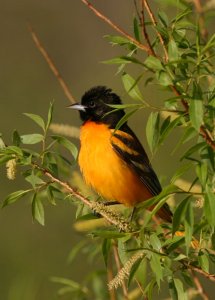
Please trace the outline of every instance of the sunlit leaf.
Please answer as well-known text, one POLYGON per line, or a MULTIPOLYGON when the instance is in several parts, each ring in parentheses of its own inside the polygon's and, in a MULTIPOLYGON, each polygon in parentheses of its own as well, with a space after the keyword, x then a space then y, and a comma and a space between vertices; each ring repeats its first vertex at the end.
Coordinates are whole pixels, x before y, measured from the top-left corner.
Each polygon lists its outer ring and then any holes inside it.
POLYGON ((44 226, 45 222, 44 215, 44 208, 42 203, 40 199, 37 194, 36 192, 33 197, 32 204, 32 215, 33 219, 38 221, 40 224, 44 226))
POLYGON ((8 205, 12 204, 17 201, 17 200, 21 198, 25 195, 31 191, 30 189, 28 190, 19 190, 8 195, 4 201, 3 202, 2 208, 3 207, 4 207, 8 205))
POLYGON ((45 124, 42 118, 38 115, 30 113, 25 113, 23 114, 31 119, 45 131, 45 124))
POLYGON ((39 134, 35 134, 37 133, 33 134, 29 134, 23 135, 20 136, 21 140, 22 143, 25 144, 35 144, 39 143, 44 139, 43 135, 39 134))

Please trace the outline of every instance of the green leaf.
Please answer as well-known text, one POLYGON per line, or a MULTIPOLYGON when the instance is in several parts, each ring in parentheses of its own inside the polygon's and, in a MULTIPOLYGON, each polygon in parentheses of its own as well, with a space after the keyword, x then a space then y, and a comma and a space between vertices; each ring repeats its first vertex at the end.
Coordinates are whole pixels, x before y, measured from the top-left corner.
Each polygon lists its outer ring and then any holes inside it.
POLYGON ((66 148, 71 153, 75 160, 76 160, 78 155, 78 151, 75 145, 66 138, 61 136, 53 135, 54 136, 50 136, 60 144, 66 148))
POLYGON ((125 72, 122 76, 122 80, 124 87, 126 91, 129 95, 129 96, 135 100, 142 101, 143 101, 143 97, 137 85, 138 80, 139 82, 140 76, 139 78, 135 80, 133 77, 126 73, 125 72))
POLYGON ((196 166, 196 173, 200 181, 203 188, 207 185, 206 184, 208 176, 208 167, 206 162, 204 161, 201 162, 201 163, 196 166))
POLYGON ((33 220, 37 220, 40 224, 44 226, 45 219, 44 218, 44 208, 42 203, 40 199, 37 194, 36 192, 33 197, 32 204, 32 214, 33 220))
POLYGON ((200 87, 200 86, 195 83, 193 85, 193 96, 191 100, 190 101, 189 109, 190 119, 193 126, 198 132, 199 130, 199 129, 203 122, 203 116, 204 110, 203 106, 202 93, 200 87))
POLYGON ((195 145, 188 149, 185 153, 181 158, 182 161, 185 158, 189 158, 190 156, 198 151, 203 150, 206 146, 205 142, 201 142, 196 144, 195 145))
POLYGON ((2 136, 0 133, 0 150, 4 149, 5 148, 5 144, 2 138, 2 136))
POLYGON ((130 40, 129 40, 126 38, 121 36, 105 35, 104 37, 108 39, 113 45, 118 45, 123 46, 121 45, 131 44, 130 40))
POLYGON ((178 297, 178 295, 174 280, 172 277, 170 277, 168 278, 169 292, 172 300, 180 300, 178 297))
POLYGON ((99 229, 94 231, 93 230, 92 235, 96 237, 100 237, 108 239, 117 238, 117 239, 126 237, 127 235, 128 237, 128 234, 121 232, 114 231, 110 230, 99 230, 99 229))
POLYGON ((179 55, 178 48, 176 43, 172 38, 169 42, 168 47, 168 52, 169 60, 170 62, 175 61, 177 61, 179 59, 179 55))
POLYGON ((39 115, 29 113, 25 113, 23 114, 31 119, 45 131, 45 124, 43 120, 39 115))
POLYGON ((8 154, 15 154, 22 157, 23 156, 23 152, 22 149, 16 146, 9 146, 5 148, 5 152, 8 154))
POLYGON ((159 84, 166 87, 167 86, 168 86, 172 85, 172 81, 170 76, 169 75, 169 74, 164 71, 160 71, 156 73, 157 81, 158 79, 159 84))
POLYGON ((39 134, 27 134, 25 135, 21 135, 21 142, 24 144, 36 144, 40 142, 44 139, 43 135, 39 134))
POLYGON ((143 259, 141 256, 132 266, 131 270, 129 274, 128 283, 128 287, 129 287, 131 283, 133 278, 134 278, 135 275, 138 270, 138 267, 139 269, 141 263, 143 259))
POLYGON ((53 102, 51 102, 49 108, 47 119, 47 122, 45 130, 47 131, 52 121, 53 113, 53 102))
POLYGON ((198 261, 200 266, 202 270, 208 273, 209 271, 209 263, 208 256, 201 250, 200 249, 198 256, 198 261))
POLYGON ((35 175, 34 170, 32 170, 31 174, 25 177, 25 180, 30 183, 33 187, 34 188, 36 188, 36 186, 46 183, 40 178, 40 173, 36 173, 35 175))
POLYGON ((152 253, 151 256, 150 265, 153 272, 155 276, 156 281, 159 288, 160 288, 160 282, 163 278, 163 273, 161 264, 160 260, 161 258, 158 254, 154 253, 152 253))
POLYGON ((176 278, 174 278, 174 281, 175 287, 177 291, 177 296, 178 300, 188 300, 185 293, 183 286, 183 284, 180 279, 176 278))
POLYGON ((52 185, 48 185, 47 189, 46 190, 49 202, 53 205, 56 205, 56 200, 55 202, 56 195, 54 194, 58 194, 62 192, 61 191, 52 185))
POLYGON ((158 112, 152 112, 149 117, 147 122, 146 129, 146 135, 148 144, 152 153, 154 153, 158 144, 159 138, 159 128, 160 116, 158 112))
POLYGON ((13 145, 19 147, 20 143, 21 143, 21 139, 19 134, 17 130, 14 130, 12 139, 13 145))
POLYGON ((107 239, 105 238, 102 244, 102 252, 105 264, 106 268, 108 264, 108 259, 111 247, 111 239, 107 239))
POLYGON ((172 232, 173 236, 175 233, 179 228, 183 221, 185 217, 185 213, 189 202, 190 196, 188 196, 178 205, 173 216, 173 221, 172 232))
POLYGON ((215 216, 214 212, 215 200, 215 195, 212 191, 212 187, 211 189, 207 184, 206 187, 206 191, 204 205, 204 213, 206 218, 211 226, 215 226, 215 216))
POLYGON ((185 230, 185 235, 186 249, 187 253, 188 253, 190 249, 190 245, 192 240, 193 231, 194 221, 194 217, 192 203, 189 201, 187 205, 187 209, 186 210, 184 222, 185 230))
POLYGON ((168 17, 167 16, 165 12, 164 11, 160 11, 158 14, 159 19, 164 26, 164 27, 168 27, 169 23, 168 17))
POLYGON ((160 60, 157 58, 153 56, 148 56, 145 61, 146 62, 144 62, 147 67, 152 70, 159 71, 164 70, 164 69, 160 60))
POLYGON ((199 129, 203 122, 203 101, 200 99, 191 99, 189 109, 190 119, 193 126, 198 132, 199 130, 199 129))
POLYGON ((139 27, 139 23, 136 17, 134 17, 133 22, 133 29, 135 37, 136 40, 140 42, 140 38, 139 27))
POLYGON ((8 195, 4 201, 3 202, 2 208, 15 202, 19 199, 21 198, 32 190, 28 189, 30 190, 20 190, 12 193, 8 195))
POLYGON ((134 109, 128 112, 120 119, 115 128, 115 131, 120 129, 122 125, 126 123, 128 120, 138 109, 134 109))

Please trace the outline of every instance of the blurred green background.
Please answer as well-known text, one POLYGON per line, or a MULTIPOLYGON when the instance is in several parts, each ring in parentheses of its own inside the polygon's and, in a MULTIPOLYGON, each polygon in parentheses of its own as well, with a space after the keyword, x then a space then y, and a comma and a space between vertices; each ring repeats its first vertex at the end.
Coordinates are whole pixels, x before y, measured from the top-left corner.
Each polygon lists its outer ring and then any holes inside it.
MULTIPOLYGON (((90 87, 101 84, 112 88, 127 102, 131 101, 125 94, 120 77, 115 75, 117 67, 104 65, 100 62, 123 52, 119 48, 111 47, 103 37, 107 34, 116 34, 113 30, 96 17, 91 11, 78 0, 69 1, 63 0, 48 0, 44 1, 22 0, 1 0, 0 19, 0 35, 1 39, 0 56, 0 101, 1 105, 0 124, 0 130, 6 143, 10 144, 11 134, 14 129, 18 130, 20 134, 33 132, 37 127, 21 113, 29 112, 46 116, 50 101, 55 100, 54 117, 54 122, 80 125, 78 115, 65 108, 69 103, 53 74, 35 46, 27 29, 28 21, 37 33, 56 65, 77 100, 90 87)), ((34 300, 57 299, 56 292, 59 287, 48 279, 52 276, 68 277, 76 281, 81 280, 89 268, 84 258, 80 256, 71 266, 67 262, 68 253, 74 245, 84 237, 73 230, 75 208, 67 203, 59 203, 56 207, 50 206, 46 208, 46 223, 45 228, 32 221, 30 207, 28 199, 24 199, 0 211, 0 300, 34 300)), ((132 33, 132 21, 134 14, 133 2, 129 0, 94 1, 95 5, 114 21, 129 32, 132 33)), ((169 144, 163 146, 157 155, 153 159, 153 165, 162 179, 171 175, 177 164, 176 156, 169 156, 169 144)), ((15 182, 6 179, 6 170, 1 166, 0 173, 0 197, 1 201, 10 193, 24 187, 21 179, 15 182)), ((144 129, 149 111, 139 113, 131 119, 130 124, 139 137, 149 153, 146 143, 144 129)), ((156 102, 159 97, 159 88, 143 88, 146 99, 156 102)), ((170 144, 176 144, 178 136, 171 137, 170 144)))

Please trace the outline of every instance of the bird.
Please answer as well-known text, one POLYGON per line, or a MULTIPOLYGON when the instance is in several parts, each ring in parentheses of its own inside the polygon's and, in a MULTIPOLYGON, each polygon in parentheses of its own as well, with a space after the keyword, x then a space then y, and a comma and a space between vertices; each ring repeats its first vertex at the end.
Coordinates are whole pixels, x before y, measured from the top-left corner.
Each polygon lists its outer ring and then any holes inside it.
MULTIPOLYGON (((112 106, 122 104, 120 97, 109 88, 105 86, 95 86, 84 93, 80 103, 74 103, 68 107, 79 111, 82 122, 80 130, 80 149, 78 159, 79 166, 82 174, 87 185, 91 186, 99 195, 109 203, 118 203, 133 208, 140 203, 153 197, 160 194, 162 188, 157 176, 143 147, 135 134, 125 121, 119 129, 115 127, 125 114, 124 109, 117 109, 112 106)), ((172 222, 172 212, 166 202, 157 213, 160 218, 167 222, 172 222)), ((151 206, 149 210, 154 209, 151 206)))

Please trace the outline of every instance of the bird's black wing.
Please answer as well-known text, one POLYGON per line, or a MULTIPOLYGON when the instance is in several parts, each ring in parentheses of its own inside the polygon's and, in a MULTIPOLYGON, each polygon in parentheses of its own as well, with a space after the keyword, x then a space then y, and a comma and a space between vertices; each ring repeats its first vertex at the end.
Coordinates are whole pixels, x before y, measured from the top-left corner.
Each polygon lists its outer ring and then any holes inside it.
POLYGON ((161 192, 162 188, 156 174, 153 169, 150 163, 147 155, 144 149, 136 136, 130 128, 126 124, 122 130, 118 130, 114 132, 113 137, 111 140, 112 146, 114 150, 127 165, 134 171, 141 181, 147 188, 153 196, 157 195, 161 192))

